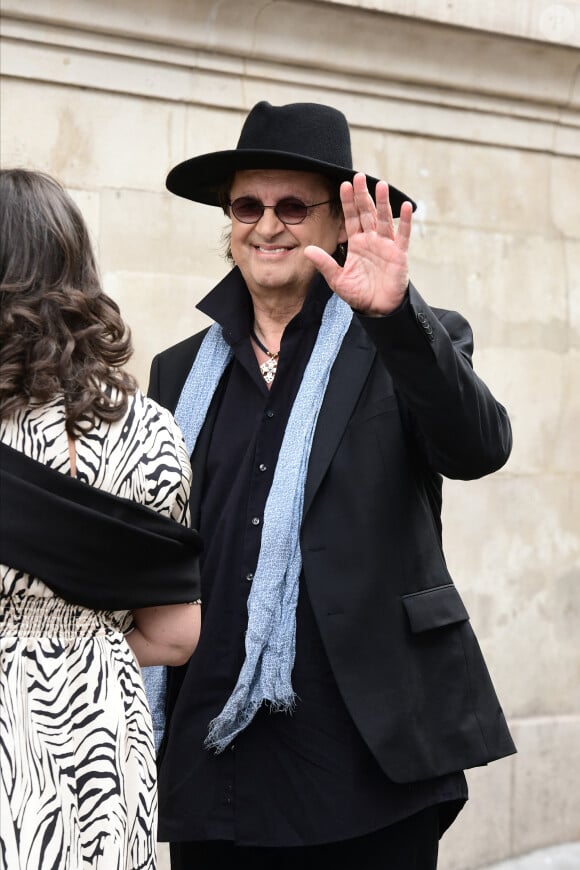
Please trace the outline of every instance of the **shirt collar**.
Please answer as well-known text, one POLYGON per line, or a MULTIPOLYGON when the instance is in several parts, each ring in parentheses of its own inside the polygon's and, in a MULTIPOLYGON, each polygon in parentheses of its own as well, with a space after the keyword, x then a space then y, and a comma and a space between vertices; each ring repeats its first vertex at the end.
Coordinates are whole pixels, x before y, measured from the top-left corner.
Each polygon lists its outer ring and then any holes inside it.
MULTIPOLYGON (((239 269, 236 265, 195 307, 222 326, 224 337, 232 347, 249 334, 252 306, 250 294, 239 269)), ((332 291, 318 272, 311 284, 302 309, 291 321, 293 326, 298 328, 313 322, 320 322, 326 304, 332 291)))

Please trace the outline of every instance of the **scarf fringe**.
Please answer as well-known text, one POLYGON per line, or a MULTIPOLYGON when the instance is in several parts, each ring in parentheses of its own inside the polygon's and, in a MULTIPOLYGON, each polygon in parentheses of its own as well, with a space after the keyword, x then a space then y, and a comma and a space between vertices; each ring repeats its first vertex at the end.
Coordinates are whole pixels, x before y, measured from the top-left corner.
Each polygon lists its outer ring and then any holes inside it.
POLYGON ((204 741, 205 748, 213 751, 217 755, 224 751, 232 742, 238 734, 242 732, 253 719, 260 708, 265 705, 271 713, 285 713, 292 714, 296 708, 297 696, 293 691, 289 699, 279 699, 275 700, 265 699, 250 702, 245 708, 236 710, 233 715, 227 716, 225 707, 217 717, 210 721, 207 735, 204 741))

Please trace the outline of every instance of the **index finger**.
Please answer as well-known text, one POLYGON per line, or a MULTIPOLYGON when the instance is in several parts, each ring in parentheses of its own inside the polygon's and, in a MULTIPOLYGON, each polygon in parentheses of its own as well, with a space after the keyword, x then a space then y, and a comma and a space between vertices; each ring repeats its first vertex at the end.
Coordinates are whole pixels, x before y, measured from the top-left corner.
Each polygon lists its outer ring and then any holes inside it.
POLYGON ((340 195, 343 211, 346 231, 349 238, 359 232, 361 228, 360 215, 355 203, 354 189, 352 182, 344 181, 340 187, 340 195))

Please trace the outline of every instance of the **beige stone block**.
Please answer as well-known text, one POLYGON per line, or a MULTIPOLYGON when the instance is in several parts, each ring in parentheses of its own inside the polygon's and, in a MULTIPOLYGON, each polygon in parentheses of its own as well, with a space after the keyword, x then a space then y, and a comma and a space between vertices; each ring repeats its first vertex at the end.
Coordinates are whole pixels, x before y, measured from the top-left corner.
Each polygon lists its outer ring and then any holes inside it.
POLYGON ((501 473, 474 482, 444 481, 443 535, 447 562, 468 610, 503 707, 510 718, 553 713, 580 713, 580 633, 576 630, 580 620, 580 498, 577 478, 545 475, 526 476, 501 473))
POLYGON ((495 762, 486 767, 467 771, 470 798, 457 820, 441 841, 439 870, 470 870, 557 843, 577 841, 580 836, 580 820, 577 809, 580 804, 580 757, 578 753, 580 742, 580 718, 576 716, 509 721, 518 751, 516 755, 495 762))
POLYGON ((580 349, 580 241, 567 240, 564 245, 567 274, 568 300, 570 324, 569 344, 571 348, 577 351, 580 349))
POLYGON ((8 19, 3 57, 8 76, 36 79, 74 86, 186 103, 213 104, 238 111, 265 97, 274 101, 325 100, 343 108, 354 126, 374 127, 466 142, 477 142, 578 156, 577 101, 574 88, 576 62, 573 50, 553 47, 548 40, 535 46, 523 40, 500 41, 489 34, 444 26, 435 28, 413 16, 368 15, 355 8, 341 10, 314 3, 309 6, 309 40, 303 40, 303 10, 294 3, 278 2, 272 9, 259 0, 241 5, 234 0, 220 4, 219 9, 209 0, 146 9, 127 2, 108 9, 104 19, 101 4, 88 0, 80 17, 65 4, 37 4, 34 12, 8 19), (343 41, 350 46, 347 54, 334 50, 343 41), (421 45, 421 65, 415 62, 417 45, 421 45), (357 82, 356 92, 351 94, 353 74, 357 82), (369 54, 375 59, 371 72, 368 65, 369 54), (86 15, 93 24, 82 26, 86 15), (536 75, 528 75, 532 64, 536 75), (350 39, 356 29, 357 41, 350 39))
POLYGON ((546 227, 550 200, 551 156, 519 149, 488 147, 470 142, 455 142, 441 138, 412 138, 364 130, 353 135, 357 164, 372 174, 391 180, 396 187, 400 186, 419 203, 422 219, 434 225, 444 225, 451 229, 458 226, 469 226, 496 232, 538 233, 546 227), (369 164, 360 161, 369 153, 369 164))
MULTIPOLYGON (((247 113, 246 109, 224 111, 219 105, 209 106, 202 106, 194 104, 187 107, 185 132, 182 152, 176 156, 176 163, 183 161, 196 156, 216 151, 235 149, 247 113)), ((248 108, 253 105, 253 101, 249 101, 248 108)), ((205 209, 211 208, 205 205, 205 209)))
MULTIPOLYGON (((407 0, 316 0, 310 5, 321 7, 320 15, 326 19, 336 17, 338 4, 350 8, 351 12, 365 10, 435 22, 439 24, 516 36, 565 45, 580 46, 580 12, 570 0, 555 5, 548 0, 514 0, 508 5, 496 0, 484 5, 469 3, 451 7, 446 0, 414 0, 411 6, 407 0)), ((211 0, 199 0, 190 6, 174 0, 160 5, 153 0, 133 0, 115 4, 105 12, 97 0, 86 0, 80 8, 74 0, 62 0, 57 4, 44 0, 4 0, 3 8, 8 12, 43 17, 63 22, 74 20, 88 28, 101 28, 106 23, 116 30, 128 30, 145 34, 153 32, 164 38, 184 39, 184 33, 207 21, 212 11, 214 23, 231 32, 232 39, 246 40, 245 47, 250 49, 249 23, 257 22, 259 14, 264 10, 264 0, 244 0, 243 6, 236 0, 222 1, 218 10, 211 10, 211 0)), ((211 29, 206 25, 206 40, 211 41, 211 29)), ((277 3, 283 10, 292 3, 277 3)))
POLYGON ((571 1, 555 4, 547 0, 513 0, 508 4, 498 0, 491 0, 486 4, 476 3, 450 4, 447 0, 414 0, 411 6, 407 0, 356 0, 319 0, 319 2, 337 3, 350 6, 355 5, 366 9, 416 17, 462 27, 467 27, 540 40, 550 39, 558 43, 580 46, 580 9, 571 1))
MULTIPOLYGON (((567 94, 575 73, 574 53, 572 49, 556 51, 551 44, 540 49, 523 41, 501 41, 483 32, 459 31, 451 27, 435 28, 413 16, 398 17, 366 14, 355 8, 340 10, 322 3, 310 3, 308 11, 308 39, 304 40, 304 8, 299 4, 288 2, 262 5, 249 26, 244 27, 240 33, 225 23, 237 18, 235 0, 221 4, 215 18, 216 26, 227 34, 228 46, 251 56, 293 58, 306 66, 345 67, 357 76, 373 74, 382 79, 413 83, 426 79, 434 88, 479 91, 494 94, 511 92, 532 94, 535 101, 554 101, 554 93, 567 94), (332 51, 336 44, 349 46, 349 51, 340 55, 332 51), (530 75, 529 68, 534 62, 537 75, 530 75), (420 51, 421 65, 415 62, 420 51), (369 70, 369 57, 374 60, 369 70)), ((213 34, 208 30, 204 43, 208 48, 213 34)))
POLYGON ((579 152, 580 132, 578 123, 576 118, 571 118, 569 123, 563 123, 556 126, 553 132, 553 149, 555 154, 560 155, 562 159, 570 158, 571 162, 578 160, 579 152))
POLYGON ((501 353, 495 350, 492 358, 484 348, 476 354, 476 368, 483 376, 503 365, 505 371, 488 380, 498 398, 508 410, 513 430, 513 448, 508 467, 511 474, 530 473, 553 473, 578 474, 580 470, 580 455, 575 442, 574 433, 578 418, 578 353, 562 354, 544 350, 541 346, 537 349, 513 350, 506 346, 501 353))
MULTIPOLYGON (((108 13, 106 23, 108 28, 101 32, 94 28, 75 30, 76 22, 70 27, 54 21, 9 19, 3 27, 2 64, 5 75, 16 79, 33 80, 63 86, 115 93, 122 95, 181 104, 199 103, 227 108, 240 107, 243 94, 240 80, 246 73, 245 58, 194 50, 181 46, 173 39, 164 43, 150 40, 147 35, 131 34, 131 19, 120 32, 115 32, 115 25, 108 13)), ((134 17, 132 22, 138 31, 139 19, 134 17)))
POLYGON ((573 280, 569 270, 563 241, 560 237, 535 234, 496 232, 493 227, 477 229, 467 226, 432 225, 419 217, 412 231, 410 248, 411 278, 428 301, 435 305, 459 310, 470 322, 474 331, 476 349, 492 346, 506 346, 513 349, 542 347, 561 354, 566 352, 569 341, 569 280, 573 280))
POLYGON ((474 354, 475 369, 490 388, 496 397, 508 409, 513 431, 513 449, 506 468, 510 474, 543 473, 580 476, 580 453, 578 449, 578 433, 580 429, 580 353, 574 349, 562 355, 541 350, 513 351, 507 346, 503 348, 481 349, 474 354))
POLYGON ((220 209, 195 203, 166 192, 154 193, 124 189, 120 190, 103 190, 101 196, 101 219, 100 241, 103 266, 107 271, 131 271, 175 274, 207 275, 207 290, 230 269, 223 257, 222 233, 230 224, 220 209))
POLYGON ((10 79, 2 82, 2 160, 4 166, 16 164, 46 171, 56 176, 66 185, 81 189, 97 189, 104 187, 164 191, 166 174, 182 151, 184 138, 184 113, 181 106, 110 93, 10 79))
POLYGON ((150 366, 154 355, 209 325, 212 321, 195 309, 195 302, 209 290, 206 280, 197 276, 127 272, 111 272, 104 275, 104 288, 119 304, 124 319, 131 328, 135 353, 127 367, 137 378, 142 389, 146 391, 148 385, 150 366))
POLYGON ((562 399, 559 411, 559 415, 554 428, 554 437, 551 445, 552 451, 552 458, 551 467, 564 475, 574 474, 578 480, 580 476, 580 451, 578 447, 580 428, 580 349, 576 348, 567 353, 565 369, 562 374, 563 381, 561 394, 562 399))
POLYGON ((514 760, 513 807, 513 854, 524 854, 547 845, 580 840, 580 739, 580 715, 565 717, 551 717, 514 723, 515 740, 519 750, 514 760))
POLYGON ((500 860, 511 853, 511 815, 513 759, 509 757, 495 762, 485 767, 472 769, 466 772, 469 791, 469 800, 452 826, 444 835, 440 842, 439 870, 471 870, 489 862, 500 860))
MULTIPOLYGON (((482 93, 475 87, 467 92, 439 89, 435 100, 433 92, 423 85, 407 86, 397 94, 377 80, 367 86, 367 93, 343 97, 337 82, 333 82, 338 95, 330 103, 339 99, 353 128, 371 128, 384 131, 389 135, 394 132, 409 133, 420 129, 422 139, 450 142, 460 145, 468 142, 471 147, 486 145, 510 149, 564 154, 578 157, 580 145, 573 135, 574 127, 559 126, 558 113, 551 107, 534 107, 531 111, 526 102, 515 100, 512 94, 482 93), (564 135, 569 128, 570 135, 564 135)), ((429 72, 422 66, 422 71, 429 81, 429 72)))
POLYGON ((158 870, 171 870, 169 847, 168 843, 158 843, 158 870))
MULTIPOLYGON (((550 209, 551 222, 565 237, 580 240, 580 185, 577 159, 558 157, 554 157, 551 162, 550 209)), ((575 128, 575 136, 580 138, 580 129, 575 128)))
POLYGON ((79 207, 87 225, 93 249, 98 262, 100 258, 99 240, 100 220, 100 197, 97 191, 91 191, 81 190, 68 187, 68 191, 73 199, 79 207))

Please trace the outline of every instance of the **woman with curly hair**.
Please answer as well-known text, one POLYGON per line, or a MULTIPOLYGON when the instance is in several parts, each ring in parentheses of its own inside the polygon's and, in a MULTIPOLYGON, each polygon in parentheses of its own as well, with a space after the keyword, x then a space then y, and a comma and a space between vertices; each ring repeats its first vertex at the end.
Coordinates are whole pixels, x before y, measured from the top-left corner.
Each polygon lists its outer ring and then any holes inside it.
POLYGON ((189 527, 190 461, 173 415, 143 395, 124 367, 132 352, 130 335, 113 300, 103 292, 86 224, 71 196, 50 175, 21 169, 0 170, 0 467, 2 493, 0 509, 0 868, 122 870, 156 867, 157 796, 153 733, 139 665, 183 665, 197 645, 200 623, 199 590, 199 535, 189 527))

